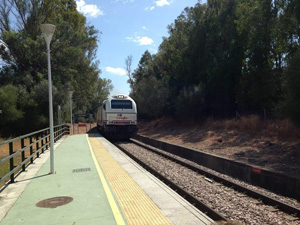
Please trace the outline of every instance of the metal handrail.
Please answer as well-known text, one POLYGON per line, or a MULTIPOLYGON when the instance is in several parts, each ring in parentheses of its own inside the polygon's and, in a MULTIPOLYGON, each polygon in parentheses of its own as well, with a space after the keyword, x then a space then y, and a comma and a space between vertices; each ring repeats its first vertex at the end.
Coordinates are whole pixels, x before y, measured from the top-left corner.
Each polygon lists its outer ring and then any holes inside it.
MULTIPOLYGON (((5 141, 0 143, 0 146, 6 144, 10 144, 8 143, 13 142, 19 140, 23 138, 28 138, 26 137, 32 136, 36 134, 40 133, 44 131, 49 130, 49 128, 47 128, 37 131, 21 136, 5 141)), ((52 127, 55 128, 62 126, 69 126, 65 124, 62 125, 59 125, 52 127)))
MULTIPOLYGON (((0 143, 0 147, 2 145, 9 144, 9 153, 10 155, 0 160, 0 165, 9 160, 10 160, 10 171, 2 177, 0 179, 0 183, 6 180, 10 175, 10 182, 14 183, 15 174, 21 167, 23 171, 25 171, 26 163, 30 160, 33 164, 34 157, 38 158, 41 150, 42 154, 49 146, 50 140, 50 136, 49 127, 41 130, 17 137, 0 143), (13 143, 18 140, 21 140, 21 148, 15 152, 13 148, 13 143), (20 154, 22 155, 22 159, 21 163, 15 166, 14 163, 14 157, 20 154), (30 144, 24 145, 24 138, 30 138, 30 144), (30 149, 30 155, 25 159, 25 150, 30 149), (31 138, 35 136, 37 137, 41 136, 40 138, 33 142, 31 138), (32 148, 35 144, 36 146, 35 152, 33 152, 32 148), (39 143, 42 145, 39 147, 39 143), (45 139, 45 144, 44 142, 45 139)), ((70 133, 69 130, 69 126, 65 124, 61 125, 54 126, 54 140, 55 142, 63 136, 70 133)))

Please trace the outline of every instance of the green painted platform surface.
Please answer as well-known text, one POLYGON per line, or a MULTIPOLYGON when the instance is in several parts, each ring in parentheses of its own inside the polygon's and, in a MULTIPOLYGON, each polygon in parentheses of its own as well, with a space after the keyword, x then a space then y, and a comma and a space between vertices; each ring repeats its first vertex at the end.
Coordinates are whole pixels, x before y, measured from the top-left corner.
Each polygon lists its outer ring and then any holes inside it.
POLYGON ((15 225, 20 224, 24 225, 29 224, 46 224, 65 224, 72 225, 87 224, 91 225, 96 224, 106 224, 104 225, 116 224, 115 219, 109 204, 90 152, 86 135, 74 135, 66 138, 55 150, 55 168, 56 174, 48 175, 49 171, 49 160, 44 164, 25 190, 8 213, 5 218, 1 221, 1 225, 11 224, 15 225), (60 206, 56 208, 42 208, 35 206, 39 201, 59 196, 65 196, 72 197, 73 201, 65 205, 60 206), (83 172, 73 172, 77 169, 83 169, 83 172))

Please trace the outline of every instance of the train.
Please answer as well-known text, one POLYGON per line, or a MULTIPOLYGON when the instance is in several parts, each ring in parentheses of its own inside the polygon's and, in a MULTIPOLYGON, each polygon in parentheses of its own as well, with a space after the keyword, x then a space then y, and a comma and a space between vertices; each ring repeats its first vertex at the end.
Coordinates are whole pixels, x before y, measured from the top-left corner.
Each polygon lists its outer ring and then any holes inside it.
POLYGON ((101 134, 106 137, 110 139, 128 139, 132 137, 136 134, 138 130, 137 125, 137 107, 135 101, 130 97, 126 95, 120 94, 109 97, 106 101, 105 99, 102 104, 98 109, 97 112, 97 126, 101 134))

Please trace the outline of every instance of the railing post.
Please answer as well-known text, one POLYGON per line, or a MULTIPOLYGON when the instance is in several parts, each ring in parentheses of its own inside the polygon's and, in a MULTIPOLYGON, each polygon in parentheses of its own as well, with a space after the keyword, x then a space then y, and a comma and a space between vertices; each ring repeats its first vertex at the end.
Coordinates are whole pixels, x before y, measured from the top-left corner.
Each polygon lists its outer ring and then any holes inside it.
POLYGON ((60 124, 59 131, 59 140, 62 136, 62 126, 60 124))
POLYGON ((44 136, 44 131, 42 131, 41 134, 41 141, 42 153, 44 153, 44 146, 43 148, 44 144, 44 138, 43 140, 44 136))
POLYGON ((38 151, 37 154, 37 156, 35 157, 39 158, 39 152, 38 148, 39 150, 38 136, 37 134, 36 136, 36 151, 38 151))
MULTIPOLYGON (((13 151, 13 142, 10 142, 9 145, 9 153, 11 156, 14 152, 13 151)), ((10 170, 11 172, 14 168, 14 161, 13 156, 10 160, 10 170)), ((11 177, 11 183, 14 183, 14 174, 15 173, 11 174, 10 179, 11 177)))
MULTIPOLYGON (((21 156, 22 154, 22 162, 25 161, 25 151, 22 151, 21 156)), ((23 149, 25 146, 24 142, 24 138, 22 138, 21 141, 21 148, 23 149)), ((25 171, 25 164, 22 165, 22 170, 25 171)))
MULTIPOLYGON (((47 149, 51 148, 49 147, 50 139, 49 140, 47 136, 46 141, 47 145, 47 149)), ((46 130, 46 134, 48 137, 49 131, 49 130, 46 130)))
POLYGON ((56 130, 56 140, 55 143, 59 138, 59 127, 57 127, 56 130))
POLYGON ((49 150, 50 148, 50 130, 49 128, 47 136, 48 135, 49 135, 48 146, 49 150))
MULTIPOLYGON (((49 149, 49 144, 48 137, 46 137, 47 149, 49 149)), ((46 136, 48 136, 48 130, 46 130, 46 136)))
POLYGON ((32 136, 30 136, 30 145, 31 145, 30 149, 31 163, 33 163, 33 157, 32 156, 33 152, 33 148, 31 144, 33 143, 32 136))
POLYGON ((60 135, 59 137, 60 139, 63 135, 63 125, 60 125, 59 130, 60 128, 60 133, 59 131, 60 135))
POLYGON ((57 128, 54 128, 54 144, 56 142, 56 138, 57 134, 56 132, 57 128))

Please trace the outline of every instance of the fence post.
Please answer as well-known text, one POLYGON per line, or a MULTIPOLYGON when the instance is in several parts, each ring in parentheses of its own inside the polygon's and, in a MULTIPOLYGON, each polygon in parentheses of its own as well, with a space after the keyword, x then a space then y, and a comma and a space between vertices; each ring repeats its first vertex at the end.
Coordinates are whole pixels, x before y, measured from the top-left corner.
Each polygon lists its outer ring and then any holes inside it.
MULTIPOLYGON (((14 152, 13 151, 13 142, 10 142, 9 145, 9 153, 11 156, 14 152)), ((14 161, 13 156, 10 160, 10 170, 11 172, 14 168, 14 161)), ((14 183, 14 174, 15 173, 11 174, 10 179, 11 179, 11 183, 14 183)))
POLYGON ((56 142, 58 137, 58 128, 54 128, 54 135, 55 139, 54 137, 54 142, 56 142))
POLYGON ((38 136, 37 134, 36 136, 36 146, 37 156, 35 157, 39 158, 39 151, 38 148, 39 150, 38 136))
POLYGON ((62 125, 61 124, 59 128, 60 131, 59 134, 60 132, 59 139, 63 138, 61 137, 64 136, 64 126, 62 125))
POLYGON ((48 136, 49 134, 49 128, 46 132, 46 133, 48 137, 46 139, 47 143, 47 147, 49 150, 50 147, 50 143, 49 145, 50 141, 50 136, 48 136), (49 137, 49 141, 48 139, 49 137))
POLYGON ((44 131, 42 131, 41 136, 41 141, 42 153, 44 153, 44 146, 43 148, 44 144, 44 138, 43 140, 44 136, 44 131))
POLYGON ((61 137, 61 125, 59 125, 58 130, 58 141, 61 137))
POLYGON ((68 129, 67 131, 67 128, 70 128, 66 125, 64 125, 63 134, 63 135, 67 135, 70 130, 68 129))
MULTIPOLYGON (((22 154, 22 162, 25 161, 25 151, 22 151, 21 156, 22 154)), ((23 149, 25 146, 24 142, 24 138, 22 138, 21 141, 21 148, 23 149)), ((22 170, 25 171, 25 164, 22 165, 22 170)))
POLYGON ((31 145, 30 149, 31 163, 33 163, 33 155, 32 157, 33 152, 33 148, 31 144, 33 143, 32 136, 30 136, 30 145, 31 145))
POLYGON ((53 133, 54 137, 54 140, 53 140, 55 144, 56 140, 56 128, 54 126, 53 130, 54 134, 53 133))

